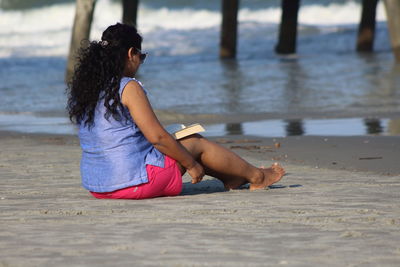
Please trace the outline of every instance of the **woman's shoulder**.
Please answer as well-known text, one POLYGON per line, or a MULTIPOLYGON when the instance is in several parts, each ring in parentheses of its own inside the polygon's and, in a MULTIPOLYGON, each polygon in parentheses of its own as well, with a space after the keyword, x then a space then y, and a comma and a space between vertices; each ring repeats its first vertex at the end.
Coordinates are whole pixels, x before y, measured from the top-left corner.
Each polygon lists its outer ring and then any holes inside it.
POLYGON ((122 88, 126 86, 126 84, 127 84, 132 81, 137 82, 135 83, 139 84, 142 88, 143 86, 142 82, 135 78, 129 77, 122 77, 120 83, 120 84, 122 88))
POLYGON ((136 86, 144 91, 147 96, 147 92, 144 88, 143 85, 140 81, 135 78, 127 77, 123 77, 122 79, 121 77, 120 88, 120 94, 122 97, 122 94, 125 88, 127 87, 128 83, 132 82, 131 85, 136 85, 136 86), (140 86, 137 86, 138 85, 140 86))

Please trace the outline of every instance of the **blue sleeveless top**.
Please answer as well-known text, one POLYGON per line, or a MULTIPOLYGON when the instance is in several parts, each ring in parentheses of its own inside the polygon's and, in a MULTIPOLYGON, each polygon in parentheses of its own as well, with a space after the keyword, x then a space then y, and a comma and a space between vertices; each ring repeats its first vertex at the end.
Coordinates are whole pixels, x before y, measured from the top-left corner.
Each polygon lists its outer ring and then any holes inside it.
MULTIPOLYGON (((109 192, 128 187, 148 182, 146 167, 147 164, 164 167, 164 155, 155 148, 144 136, 131 117, 127 120, 122 116, 120 121, 115 120, 111 115, 107 120, 104 116, 106 109, 104 106, 104 100, 100 100, 97 105, 95 110, 94 123, 91 128, 85 127, 83 121, 79 126, 79 137, 82 150, 82 157, 80 167, 83 187, 92 192, 109 192)), ((119 93, 122 99, 122 93, 126 85, 130 81, 135 81, 142 85, 140 82, 133 78, 123 77, 120 82, 120 86, 119 93)), ((130 113, 125 106, 123 112, 130 113)))

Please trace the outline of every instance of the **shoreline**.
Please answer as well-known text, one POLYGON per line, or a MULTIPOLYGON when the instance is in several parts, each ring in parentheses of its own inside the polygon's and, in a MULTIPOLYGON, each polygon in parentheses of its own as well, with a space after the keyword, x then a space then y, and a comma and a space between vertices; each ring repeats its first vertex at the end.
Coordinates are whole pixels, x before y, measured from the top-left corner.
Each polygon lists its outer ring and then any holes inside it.
MULTIPOLYGON (((156 114, 162 124, 166 126, 170 124, 181 123, 187 124, 200 123, 206 128, 205 136, 209 137, 242 135, 257 136, 261 138, 299 136, 339 136, 343 137, 350 136, 400 136, 400 114, 395 112, 380 114, 382 116, 373 115, 351 116, 351 113, 346 116, 339 116, 339 114, 331 114, 324 116, 306 116, 306 114, 301 114, 298 116, 279 116, 265 113, 251 114, 181 114, 169 111, 162 111, 156 110, 156 114)), ((2 113, 0 116, 0 132, 18 132, 24 134, 36 134, 77 135, 76 129, 71 123, 67 117, 55 114, 48 116, 44 113, 12 113, 8 114, 2 113)))
POLYGON ((157 116, 161 122, 166 124, 179 123, 190 123, 195 122, 207 124, 232 123, 240 123, 267 120, 302 120, 335 119, 347 119, 351 118, 374 119, 380 119, 384 118, 389 119, 400 119, 400 112, 396 111, 390 112, 370 112, 362 113, 343 111, 325 112, 322 114, 315 112, 303 112, 300 114, 291 114, 269 113, 260 113, 238 114, 186 114, 163 110, 154 110, 157 116))

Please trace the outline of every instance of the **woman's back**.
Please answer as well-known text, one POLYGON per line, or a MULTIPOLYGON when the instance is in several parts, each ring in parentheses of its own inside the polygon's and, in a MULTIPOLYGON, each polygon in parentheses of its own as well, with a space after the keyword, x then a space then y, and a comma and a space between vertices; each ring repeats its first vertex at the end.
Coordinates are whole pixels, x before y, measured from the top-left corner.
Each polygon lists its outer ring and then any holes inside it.
MULTIPOLYGON (((164 156, 150 143, 147 140, 130 116, 123 116, 123 112, 128 112, 127 108, 120 112, 121 119, 117 120, 111 115, 107 120, 105 117, 106 109, 103 98, 97 103, 93 124, 90 128, 82 122, 79 125, 79 137, 82 150, 81 168, 82 182, 83 186, 90 191, 97 192, 109 192, 126 187, 148 182, 145 166, 149 164, 161 167, 164 167, 164 156)), ((120 83, 119 95, 121 96, 127 83, 131 81, 139 82, 133 78, 123 77, 120 83)))

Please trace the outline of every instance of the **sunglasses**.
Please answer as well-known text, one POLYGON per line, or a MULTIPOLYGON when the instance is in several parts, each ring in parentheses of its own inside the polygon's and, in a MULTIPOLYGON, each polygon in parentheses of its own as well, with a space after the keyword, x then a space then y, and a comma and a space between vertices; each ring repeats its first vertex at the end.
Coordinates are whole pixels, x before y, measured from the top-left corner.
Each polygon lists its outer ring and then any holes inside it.
POLYGON ((144 63, 146 58, 147 58, 148 53, 146 52, 143 53, 142 51, 136 48, 135 48, 138 53, 140 61, 141 65, 142 64, 144 63))

